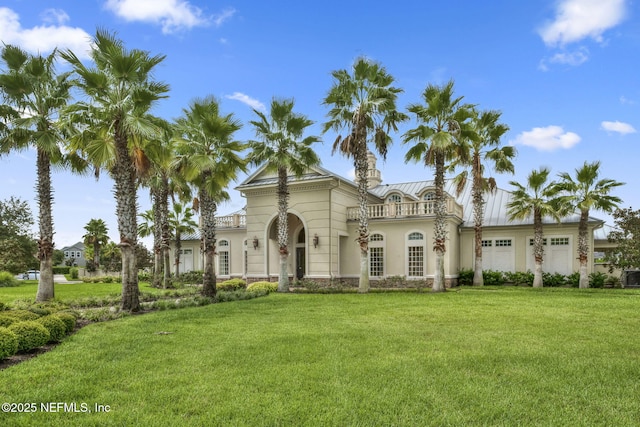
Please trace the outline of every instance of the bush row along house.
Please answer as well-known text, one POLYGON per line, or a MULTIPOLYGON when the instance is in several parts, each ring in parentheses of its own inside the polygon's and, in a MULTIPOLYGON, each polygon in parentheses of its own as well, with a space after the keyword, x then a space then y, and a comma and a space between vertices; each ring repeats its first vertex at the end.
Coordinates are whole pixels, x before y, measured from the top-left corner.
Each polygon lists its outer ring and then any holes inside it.
MULTIPOLYGON (((290 177, 289 224, 289 274, 291 279, 307 279, 323 283, 332 279, 356 284, 359 276, 359 247, 356 241, 358 222, 358 200, 356 183, 320 167, 313 167, 301 178, 290 177)), ((390 184, 382 183, 375 156, 369 153, 369 271, 372 282, 396 276, 429 283, 433 280, 435 257, 433 250, 435 189, 432 180, 390 184)), ((263 165, 237 187, 247 202, 243 210, 217 218, 217 273, 219 281, 234 277, 246 278, 248 282, 263 280, 277 281, 279 266, 279 254, 277 240, 277 176, 266 173, 263 165)), ((503 271, 533 271, 533 220, 511 221, 507 218, 507 205, 513 196, 508 191, 498 189, 486 194, 483 234, 483 269, 503 271)), ((474 261, 474 236, 470 185, 458 196, 455 192, 453 182, 449 179, 445 184, 448 233, 447 250, 445 256, 445 277, 448 285, 456 284, 459 269, 472 269, 474 261)), ((544 271, 568 274, 578 270, 577 248, 579 213, 562 218, 560 223, 548 218, 544 218, 544 271)), ((202 270, 202 257, 198 233, 182 238, 181 271, 202 270)), ((588 226, 591 252, 604 250, 608 243, 603 232, 604 221, 591 217, 588 226)), ((589 271, 597 271, 593 256, 589 261, 589 271)))

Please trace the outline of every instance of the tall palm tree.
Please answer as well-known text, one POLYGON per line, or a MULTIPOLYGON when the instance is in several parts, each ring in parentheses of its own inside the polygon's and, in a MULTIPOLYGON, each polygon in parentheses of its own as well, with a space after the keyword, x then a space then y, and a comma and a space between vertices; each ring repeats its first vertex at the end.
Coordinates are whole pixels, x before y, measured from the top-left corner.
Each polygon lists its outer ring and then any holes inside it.
POLYGON ((206 98, 193 100, 188 109, 183 109, 183 116, 176 121, 177 143, 177 169, 197 190, 197 200, 193 208, 200 212, 200 232, 204 256, 203 295, 213 297, 216 293, 216 279, 214 263, 216 246, 216 229, 215 218, 218 202, 230 198, 225 189, 230 182, 235 180, 239 171, 246 171, 246 161, 239 155, 247 146, 233 139, 234 133, 241 128, 240 122, 235 119, 232 114, 222 115, 217 100, 211 96, 206 98))
POLYGON ((587 229, 590 210, 595 209, 609 213, 616 209, 623 200, 610 194, 613 189, 624 184, 611 179, 599 179, 600 161, 595 161, 591 163, 585 162, 581 168, 575 170, 575 179, 565 172, 560 174, 559 189, 567 193, 561 198, 563 202, 580 211, 580 216, 578 240, 578 257, 580 264, 579 271, 580 275, 579 288, 589 288, 589 280, 587 268, 589 253, 587 234, 587 229))
POLYGON ((322 104, 330 107, 328 114, 328 121, 324 124, 323 133, 332 130, 338 132, 346 129, 346 136, 338 135, 333 145, 333 153, 337 151, 353 160, 358 188, 359 210, 359 224, 357 241, 360 248, 360 275, 358 292, 365 293, 369 291, 368 248, 369 237, 368 194, 368 165, 367 161, 368 143, 372 143, 379 154, 386 160, 387 148, 392 141, 389 133, 397 130, 397 125, 408 118, 405 114, 397 110, 396 99, 402 89, 392 86, 395 78, 388 73, 384 67, 366 58, 356 58, 350 73, 344 69, 332 71, 334 82, 322 104))
POLYGON ((85 226, 84 228, 86 232, 83 237, 85 245, 93 247, 93 259, 94 265, 98 268, 100 264, 100 247, 105 245, 109 241, 108 232, 108 228, 103 219, 91 219, 85 226))
POLYGON ((458 195, 463 191, 467 184, 469 176, 469 165, 471 170, 475 244, 474 271, 473 285, 483 286, 482 239, 483 219, 485 202, 484 197, 485 193, 495 191, 497 185, 494 178, 485 176, 485 164, 489 163, 496 173, 514 173, 514 166, 512 160, 517 153, 513 146, 500 146, 500 139, 510 129, 507 125, 499 123, 501 112, 489 110, 478 112, 473 109, 471 120, 463 128, 459 140, 470 153, 462 157, 468 161, 467 165, 462 164, 462 158, 458 159, 451 164, 452 169, 461 166, 467 166, 462 172, 454 178, 458 195))
POLYGON ((37 198, 39 206, 39 235, 37 256, 40 262, 40 273, 36 301, 46 301, 54 298, 53 266, 54 230, 52 215, 52 206, 53 196, 51 182, 51 165, 64 163, 65 157, 61 147, 62 135, 56 123, 60 112, 69 102, 71 84, 68 73, 57 74, 55 69, 56 51, 45 57, 38 55, 30 55, 18 47, 10 45, 3 45, 1 52, 2 63, 7 67, 0 75, 0 92, 5 102, 0 113, 3 118, 1 126, 3 131, 0 137, 0 155, 15 150, 23 150, 33 146, 37 151, 37 198))
POLYGON ((471 117, 472 106, 461 103, 463 97, 454 98, 454 82, 450 81, 442 87, 428 84, 422 95, 425 104, 413 104, 408 107, 408 111, 414 114, 419 123, 417 127, 406 132, 403 137, 404 144, 414 142, 413 146, 409 148, 405 156, 405 161, 423 161, 425 165, 435 166, 435 203, 434 250, 436 254, 436 266, 432 288, 432 292, 442 292, 446 290, 444 276, 444 255, 446 251, 446 218, 447 214, 444 190, 444 178, 447 162, 456 161, 467 163, 469 154, 464 145, 459 143, 462 127, 465 121, 471 117))
POLYGON ((194 233, 199 225, 193 220, 194 214, 192 208, 185 206, 177 201, 172 204, 172 209, 169 213, 169 223, 175 242, 175 252, 174 256, 175 262, 175 275, 179 277, 180 271, 180 267, 181 237, 183 234, 194 233))
POLYGON ((137 241, 137 176, 150 166, 144 151, 143 142, 154 139, 161 129, 157 120, 148 114, 150 110, 168 91, 168 85, 152 80, 153 69, 165 59, 163 55, 152 56, 147 52, 135 49, 127 50, 122 41, 105 31, 99 29, 93 39, 91 54, 94 66, 89 68, 71 51, 67 50, 62 55, 73 67, 78 88, 88 97, 88 102, 78 102, 68 112, 69 121, 77 125, 78 133, 72 139, 73 147, 85 153, 95 166, 106 168, 114 180, 114 190, 122 256, 122 310, 139 311, 139 291, 135 249, 137 241))
POLYGON ((287 292, 289 288, 287 265, 289 252, 288 245, 288 220, 287 216, 289 192, 288 183, 288 177, 290 170, 297 178, 305 173, 309 167, 319 165, 320 159, 310 146, 314 143, 320 141, 320 137, 316 136, 303 137, 305 129, 314 123, 305 116, 293 112, 294 99, 282 100, 272 99, 269 117, 257 110, 253 109, 259 120, 249 122, 254 126, 258 140, 249 141, 251 151, 248 160, 255 164, 267 163, 267 170, 276 171, 278 175, 278 187, 277 191, 278 207, 278 216, 277 231, 280 259, 280 268, 278 288, 278 292, 287 292))
POLYGON ((534 170, 528 175, 526 186, 514 181, 509 182, 515 188, 512 194, 512 199, 507 204, 507 214, 510 220, 524 220, 533 217, 534 221, 534 235, 533 248, 535 265, 533 287, 543 287, 542 267, 544 251, 543 244, 543 217, 548 216, 560 221, 562 213, 567 212, 562 206, 558 197, 559 189, 555 182, 547 183, 550 170, 543 167, 538 170, 534 170))

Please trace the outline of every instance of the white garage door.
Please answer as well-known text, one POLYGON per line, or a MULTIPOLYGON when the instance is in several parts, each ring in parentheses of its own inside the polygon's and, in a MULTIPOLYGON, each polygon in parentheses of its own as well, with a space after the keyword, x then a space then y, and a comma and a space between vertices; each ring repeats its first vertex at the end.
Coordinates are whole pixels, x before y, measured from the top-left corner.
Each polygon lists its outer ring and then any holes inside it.
POLYGON ((193 249, 184 249, 180 251, 180 272, 188 272, 193 271, 193 249))
MULTIPOLYGON (((572 258, 571 260, 572 249, 571 238, 566 236, 555 236, 543 239, 544 254, 543 257, 543 271, 551 273, 558 273, 567 275, 572 273, 572 258)), ((527 253, 527 269, 533 271, 535 267, 533 252, 533 238, 528 238, 527 253)))
POLYGON ((512 238, 498 238, 494 239, 486 239, 482 241, 483 270, 489 270, 511 272, 515 272, 515 250, 512 238))

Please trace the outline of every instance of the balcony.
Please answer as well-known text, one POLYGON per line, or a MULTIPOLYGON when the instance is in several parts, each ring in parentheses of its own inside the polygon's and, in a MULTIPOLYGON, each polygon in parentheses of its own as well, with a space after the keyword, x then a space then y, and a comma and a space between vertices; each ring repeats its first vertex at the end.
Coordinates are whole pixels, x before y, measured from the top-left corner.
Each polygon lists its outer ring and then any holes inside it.
MULTIPOLYGON (((418 201, 367 205, 369 219, 409 218, 420 217, 435 217, 435 201, 431 200, 427 201, 418 201)), ((462 206, 455 201, 452 197, 447 197, 445 204, 447 210, 447 214, 456 216, 462 219, 463 211, 462 206)), ((359 207, 347 207, 347 220, 359 221, 359 207)))
POLYGON ((246 228, 246 215, 236 214, 232 214, 234 215, 230 215, 218 217, 215 218, 216 228, 246 228))

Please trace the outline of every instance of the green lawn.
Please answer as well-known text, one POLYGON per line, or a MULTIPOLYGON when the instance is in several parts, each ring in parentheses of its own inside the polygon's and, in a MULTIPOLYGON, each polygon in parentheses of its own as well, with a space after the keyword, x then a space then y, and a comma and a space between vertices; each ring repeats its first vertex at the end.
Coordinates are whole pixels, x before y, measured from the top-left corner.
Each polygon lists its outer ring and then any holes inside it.
MULTIPOLYGON (((54 284, 55 299, 62 301, 76 300, 80 298, 95 297, 101 297, 121 294, 122 288, 122 284, 118 283, 77 283, 73 284, 54 284)), ((0 288, 0 302, 7 304, 11 304, 14 300, 35 300, 38 283, 37 281, 26 281, 18 287, 4 287, 0 288)), ((142 282, 139 286, 141 291, 155 293, 161 292, 161 290, 150 287, 148 283, 142 282)))
POLYGON ((26 414, 0 413, 0 425, 31 425, 242 426, 280 425, 397 426, 531 425, 552 426, 636 426, 640 424, 640 292, 627 290, 532 289, 528 288, 464 289, 443 294, 399 293, 314 295, 310 294, 275 295, 251 300, 145 314, 87 326, 52 351, 0 372, 0 402, 35 403, 39 412, 26 414), (110 406, 110 413, 43 413, 40 406, 43 402, 84 403, 92 411, 97 404, 110 406))

